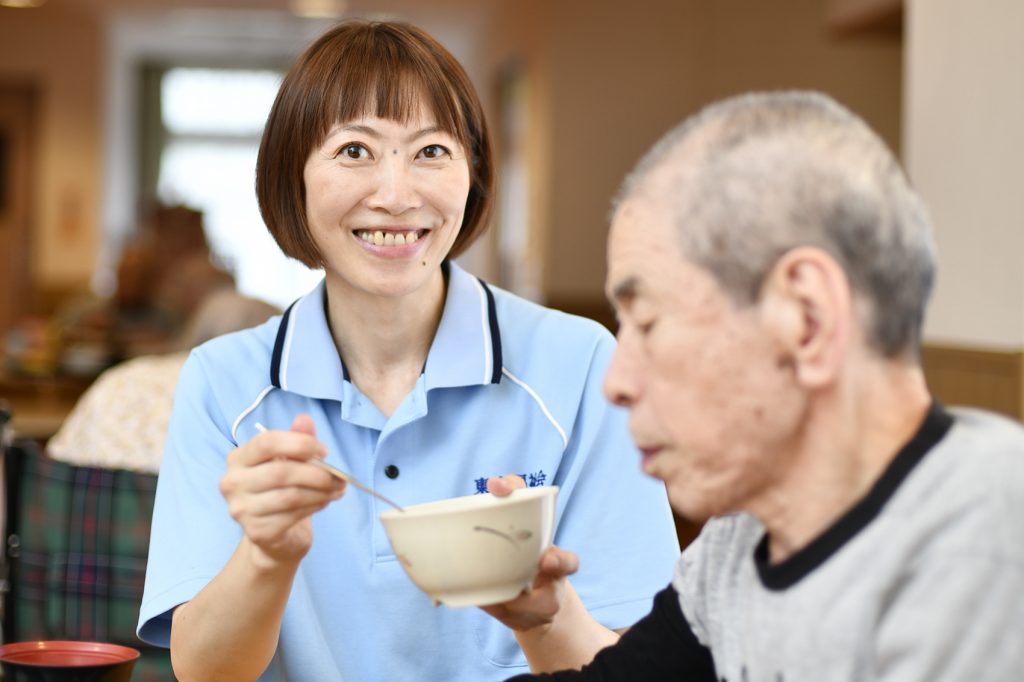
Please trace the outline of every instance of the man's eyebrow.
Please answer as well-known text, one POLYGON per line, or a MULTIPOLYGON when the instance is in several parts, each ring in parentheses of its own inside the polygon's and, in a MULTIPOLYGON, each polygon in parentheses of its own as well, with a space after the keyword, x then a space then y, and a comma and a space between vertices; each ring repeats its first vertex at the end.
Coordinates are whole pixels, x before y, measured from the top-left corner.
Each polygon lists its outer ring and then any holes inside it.
POLYGON ((636 297, 639 286, 639 280, 634 276, 630 276, 615 286, 610 293, 609 298, 610 302, 614 305, 617 303, 627 303, 636 297))

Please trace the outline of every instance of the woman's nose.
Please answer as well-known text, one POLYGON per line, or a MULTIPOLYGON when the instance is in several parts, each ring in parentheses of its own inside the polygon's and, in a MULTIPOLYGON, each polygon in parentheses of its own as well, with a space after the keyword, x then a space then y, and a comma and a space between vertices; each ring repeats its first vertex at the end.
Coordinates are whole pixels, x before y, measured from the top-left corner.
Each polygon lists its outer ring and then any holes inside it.
POLYGON ((398 215, 419 206, 420 202, 420 197, 416 187, 412 169, 397 159, 387 159, 378 165, 378 171, 375 175, 373 191, 368 198, 368 204, 370 208, 383 210, 393 215, 398 215))

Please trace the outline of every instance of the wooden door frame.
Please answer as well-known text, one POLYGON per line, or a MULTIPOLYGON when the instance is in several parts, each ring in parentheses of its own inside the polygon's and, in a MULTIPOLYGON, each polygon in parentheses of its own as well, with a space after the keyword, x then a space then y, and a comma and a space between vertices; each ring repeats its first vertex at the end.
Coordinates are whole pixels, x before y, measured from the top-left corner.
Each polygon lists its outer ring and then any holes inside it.
POLYGON ((33 201, 36 183, 35 170, 35 156, 37 151, 36 120, 39 109, 39 89, 32 84, 22 81, 0 80, 0 134, 2 150, 0 181, 5 184, 0 189, 0 242, 8 253, 0 255, 4 261, 0 266, 6 273, 0 273, 0 288, 7 289, 0 294, 0 336, 4 335, 22 316, 32 312, 35 291, 32 266, 34 214, 33 201))

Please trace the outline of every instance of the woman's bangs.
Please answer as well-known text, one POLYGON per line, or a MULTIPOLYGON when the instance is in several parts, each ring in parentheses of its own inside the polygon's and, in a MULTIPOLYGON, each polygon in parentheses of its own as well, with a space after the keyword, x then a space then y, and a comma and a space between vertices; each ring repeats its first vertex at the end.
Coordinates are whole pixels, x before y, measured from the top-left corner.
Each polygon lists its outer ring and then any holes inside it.
POLYGON ((385 65, 379 63, 373 66, 364 63, 363 68, 347 69, 348 73, 339 74, 325 101, 334 103, 334 111, 325 112, 326 127, 364 117, 375 117, 406 124, 422 113, 432 118, 440 129, 458 139, 463 146, 467 146, 466 132, 460 124, 462 117, 450 92, 441 79, 428 73, 424 73, 410 65, 385 65))

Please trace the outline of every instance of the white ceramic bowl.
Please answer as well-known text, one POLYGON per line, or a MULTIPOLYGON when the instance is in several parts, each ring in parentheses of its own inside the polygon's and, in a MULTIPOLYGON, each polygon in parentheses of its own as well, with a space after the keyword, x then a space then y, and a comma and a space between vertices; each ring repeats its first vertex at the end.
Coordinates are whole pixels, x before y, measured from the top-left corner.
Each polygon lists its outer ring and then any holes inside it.
POLYGON ((453 607, 500 603, 514 598, 531 583, 536 573, 540 556, 552 541, 557 486, 542 486, 516 490, 504 498, 483 494, 448 499, 383 512, 380 517, 395 552, 412 581, 434 601, 453 607))

